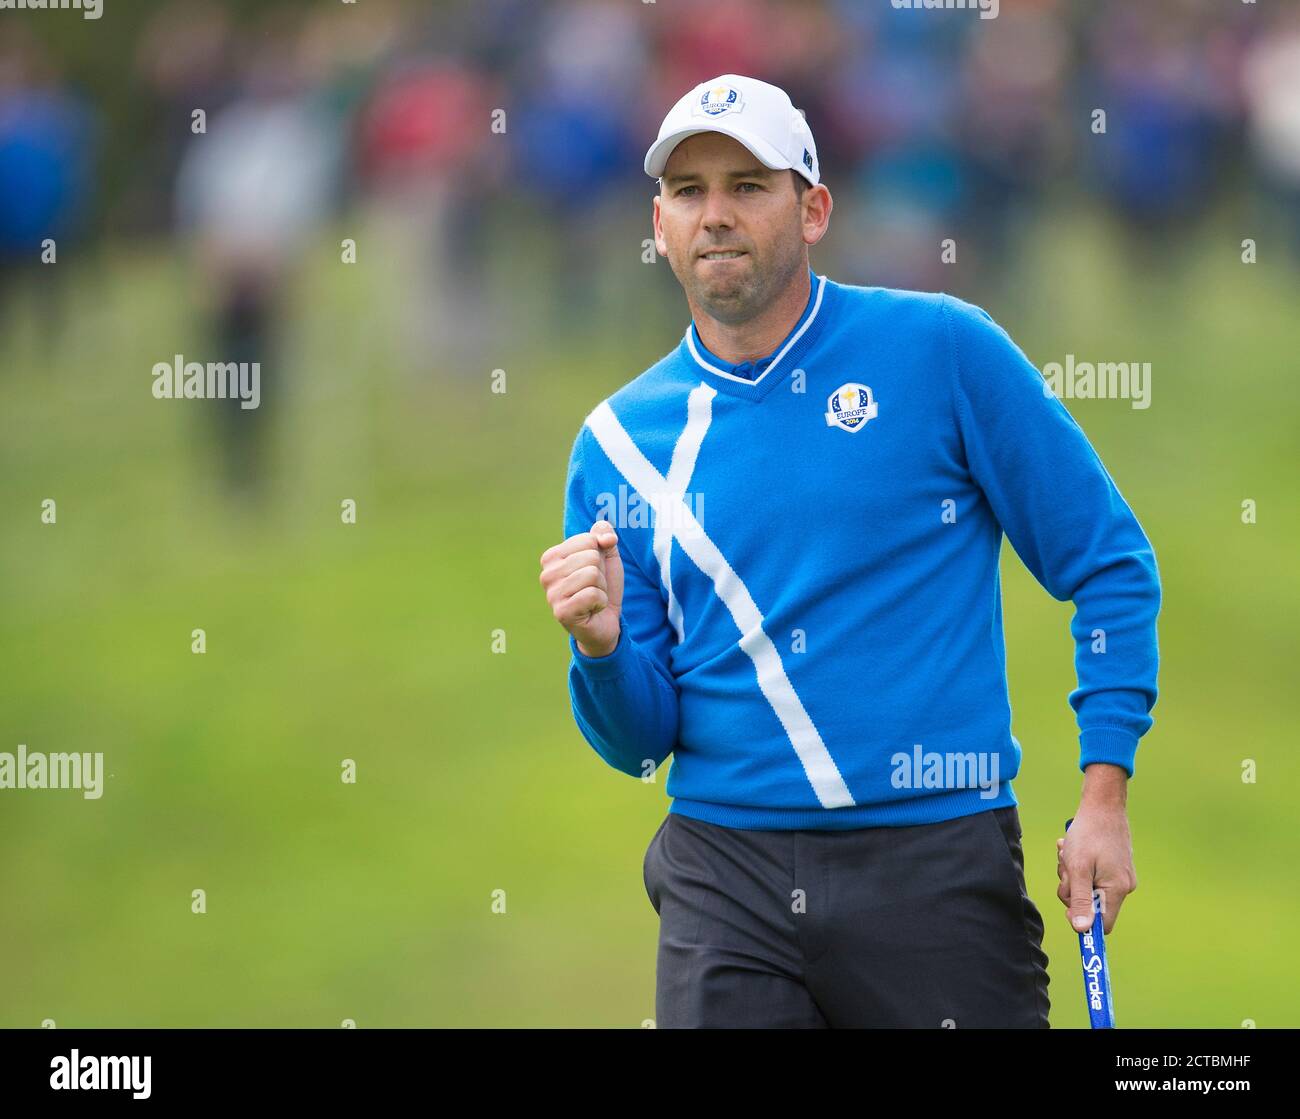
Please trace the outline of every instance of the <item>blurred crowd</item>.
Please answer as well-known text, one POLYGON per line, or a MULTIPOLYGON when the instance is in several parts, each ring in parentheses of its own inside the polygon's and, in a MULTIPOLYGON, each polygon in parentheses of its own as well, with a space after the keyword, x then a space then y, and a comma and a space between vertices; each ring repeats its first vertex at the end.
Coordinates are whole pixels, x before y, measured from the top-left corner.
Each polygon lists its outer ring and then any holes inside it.
POLYGON ((215 0, 167 0, 152 7, 127 60, 129 122, 114 118, 103 91, 85 82, 26 24, 8 14, 0 36, 0 306, 51 237, 63 245, 91 235, 180 234, 212 292, 212 327, 226 353, 274 355, 278 301, 319 229, 341 213, 354 214, 402 302, 412 364, 477 369, 479 345, 492 331, 485 269, 515 250, 492 239, 505 212, 535 230, 554 324, 581 331, 602 294, 596 260, 610 251, 608 237, 642 206, 647 236, 653 182, 642 173, 642 157, 668 107, 692 85, 722 72, 747 73, 784 86, 809 119, 835 205, 838 279, 934 289, 945 284, 937 245, 949 236, 961 244, 964 264, 993 279, 1013 264, 1026 213, 1054 196, 1100 201, 1138 240, 1158 246, 1233 195, 1248 199, 1263 238, 1274 233, 1300 263, 1300 7, 1187 0, 1001 0, 996 20, 965 10, 894 9, 886 0, 658 0, 488 0, 432 5, 391 0, 231 7, 215 0))

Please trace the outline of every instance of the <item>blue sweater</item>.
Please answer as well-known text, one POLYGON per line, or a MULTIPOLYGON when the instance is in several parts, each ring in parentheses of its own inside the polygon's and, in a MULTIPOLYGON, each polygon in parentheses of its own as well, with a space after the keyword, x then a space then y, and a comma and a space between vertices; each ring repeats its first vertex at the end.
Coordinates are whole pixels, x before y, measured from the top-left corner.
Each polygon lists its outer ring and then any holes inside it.
POLYGON ((1138 739, 1150 728, 1157 693, 1159 578, 1152 546, 1082 430, 1016 344, 982 309, 949 295, 840 284, 810 271, 810 302, 786 339, 766 359, 737 366, 712 355, 691 323, 679 346, 590 411, 574 442, 566 482, 564 536, 586 531, 602 516, 615 524, 625 579, 619 642, 608 656, 587 657, 570 635, 569 691, 576 724, 599 756, 618 771, 646 778, 673 754, 666 790, 672 812, 739 829, 835 829, 928 823, 1017 803, 1011 787, 1022 751, 1011 731, 998 564, 1003 533, 1040 584, 1057 600, 1072 599, 1077 687, 1067 695, 1080 731, 1080 763, 1113 762, 1132 775, 1138 739))

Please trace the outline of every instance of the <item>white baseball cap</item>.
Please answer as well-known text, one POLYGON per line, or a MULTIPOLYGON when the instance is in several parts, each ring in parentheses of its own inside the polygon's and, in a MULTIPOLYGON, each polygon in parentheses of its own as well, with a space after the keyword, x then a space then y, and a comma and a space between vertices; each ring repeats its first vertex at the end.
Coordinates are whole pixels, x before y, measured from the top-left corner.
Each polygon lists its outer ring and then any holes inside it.
POLYGON ((661 178, 672 150, 685 138, 702 132, 715 131, 731 136, 751 151, 767 168, 796 170, 814 186, 820 181, 820 169, 814 140, 805 119, 783 89, 754 78, 735 74, 725 74, 698 85, 676 102, 664 119, 657 139, 645 154, 644 169, 651 178, 661 178))

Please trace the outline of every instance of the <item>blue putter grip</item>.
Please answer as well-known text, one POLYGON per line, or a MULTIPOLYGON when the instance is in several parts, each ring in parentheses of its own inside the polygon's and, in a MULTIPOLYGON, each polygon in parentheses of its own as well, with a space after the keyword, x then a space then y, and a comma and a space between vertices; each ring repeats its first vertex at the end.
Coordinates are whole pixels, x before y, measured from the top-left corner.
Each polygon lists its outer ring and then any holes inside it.
MULTIPOLYGON (((1100 894, 1094 890, 1092 895, 1094 919, 1091 929, 1078 933, 1085 990, 1091 1029, 1115 1028, 1110 975, 1105 949, 1103 917, 1100 902, 1100 894)), ((1065 824, 1067 832, 1073 821, 1071 817, 1065 824)))

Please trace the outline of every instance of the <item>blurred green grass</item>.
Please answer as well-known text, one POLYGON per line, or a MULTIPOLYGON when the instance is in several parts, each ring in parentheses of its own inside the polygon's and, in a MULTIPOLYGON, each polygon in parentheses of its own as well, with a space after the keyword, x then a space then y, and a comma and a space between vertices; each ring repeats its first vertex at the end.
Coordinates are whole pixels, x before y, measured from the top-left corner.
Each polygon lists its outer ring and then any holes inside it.
MULTIPOLYGON (((3 791, 0 949, 11 962, 0 982, 0 1026, 339 1026, 637 1026, 652 1015, 656 921, 641 882, 641 856, 668 804, 661 788, 613 772, 580 737, 567 709, 567 647, 537 588, 537 555, 558 536, 567 451, 585 411, 675 344, 684 302, 581 344, 540 333, 545 308, 529 299, 537 271, 513 261, 512 321, 501 325, 509 392, 493 396, 486 369, 468 379, 404 374, 383 270, 339 267, 327 248, 306 269, 292 316, 289 399, 276 428, 274 484, 262 515, 234 507, 221 493, 211 436, 191 402, 156 402, 149 393, 152 362, 203 352, 187 268, 167 250, 115 247, 74 277, 69 319, 57 338, 42 338, 28 300, 0 336, 0 664, 0 749, 104 751, 109 780, 98 802, 67 792, 3 791), (39 523, 43 498, 58 500, 57 526, 39 523), (342 498, 358 500, 358 524, 340 524, 342 498), (208 653, 190 654, 192 628, 207 630, 208 653), (342 759, 357 760, 357 785, 339 782, 342 759), (191 915, 190 892, 207 890, 207 914, 191 915), (498 627, 509 651, 490 651, 498 627)), ((1297 280, 1277 266, 1241 266, 1232 230, 1210 229, 1171 276, 1132 272, 1104 223, 1071 211, 1043 224, 1017 284, 995 302, 958 290, 1002 321, 1036 364, 1075 357, 1153 362, 1152 408, 1134 411, 1123 401, 1068 401, 1155 544, 1163 581, 1161 697, 1129 793, 1140 890, 1126 903, 1110 947, 1120 1026, 1297 1026, 1289 936, 1300 909, 1286 882, 1294 862, 1296 588, 1297 280), (1240 501, 1258 501, 1259 523, 1241 524, 1240 501), (1258 761, 1258 783, 1241 783, 1242 759, 1258 761)), ((1077 737, 1065 696, 1073 685, 1070 605, 1053 602, 1006 548, 1002 569, 1015 731, 1026 753, 1018 780, 1030 894, 1047 920, 1054 1027, 1086 1026, 1075 941, 1056 898, 1054 839, 1078 802, 1077 737)), ((671 299, 674 282, 663 264, 652 283, 671 299)))

